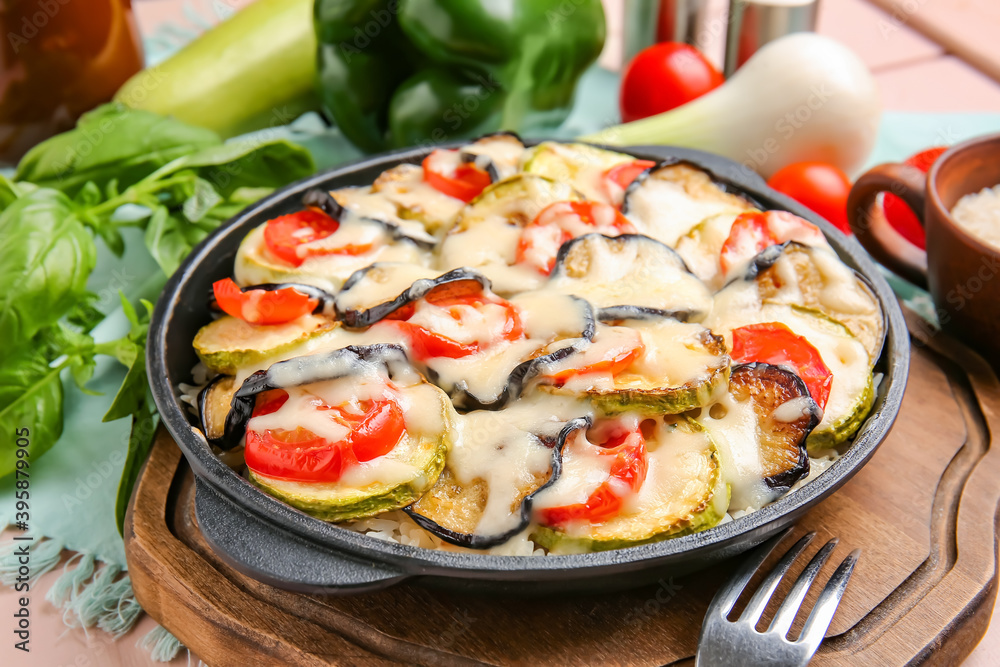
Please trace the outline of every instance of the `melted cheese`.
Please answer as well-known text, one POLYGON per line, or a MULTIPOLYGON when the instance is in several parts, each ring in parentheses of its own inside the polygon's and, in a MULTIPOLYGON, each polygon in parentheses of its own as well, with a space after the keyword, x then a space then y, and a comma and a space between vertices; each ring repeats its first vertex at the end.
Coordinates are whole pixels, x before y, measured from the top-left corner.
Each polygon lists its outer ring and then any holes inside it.
POLYGON ((459 483, 467 485, 479 479, 487 483, 488 497, 485 509, 475 529, 476 534, 491 535, 503 533, 516 526, 520 518, 520 511, 512 511, 525 490, 536 488, 538 478, 550 471, 553 450, 542 442, 539 436, 553 438, 570 418, 586 413, 586 406, 570 400, 550 400, 539 402, 519 402, 502 411, 474 411, 459 417, 457 435, 448 456, 447 465, 459 483))
MULTIPOLYGON (((519 171, 519 166, 525 151, 524 145, 514 137, 499 135, 494 137, 487 136, 477 141, 462 147, 461 151, 468 154, 485 157, 492 163, 501 180, 514 175, 519 171)), ((479 164, 480 168, 485 168, 486 164, 479 164)))
POLYGON ((378 179, 371 190, 397 206, 399 217, 422 220, 428 230, 432 232, 440 228, 447 228, 464 205, 462 201, 444 194, 430 186, 423 180, 423 169, 417 165, 401 164, 378 179))
POLYGON ((557 268, 545 289, 579 296, 598 308, 623 305, 641 306, 666 310, 680 310, 692 312, 692 319, 698 319, 712 308, 712 296, 706 285, 682 266, 682 262, 668 250, 634 237, 626 237, 617 242, 598 236, 588 236, 578 241, 567 255, 563 266, 557 268))
POLYGON ((517 308, 525 337, 548 341, 565 336, 579 336, 588 326, 591 315, 589 307, 585 303, 566 295, 542 292, 529 292, 512 297, 509 302, 517 308))
POLYGON ((438 272, 420 265, 403 263, 377 263, 365 272, 350 288, 342 290, 336 297, 336 304, 339 311, 358 310, 365 310, 377 305, 391 301, 408 289, 415 281, 437 277, 438 272))
POLYGON ((759 422, 752 400, 738 401, 731 394, 725 393, 712 408, 704 408, 698 420, 709 433, 719 450, 722 479, 730 485, 732 506, 741 509, 758 509, 773 499, 774 495, 763 480, 763 467, 760 455, 760 431, 759 422))
POLYGON ((467 267, 481 273, 491 280, 493 290, 501 294, 512 294, 537 288, 544 281, 544 276, 531 267, 516 264, 517 247, 521 234, 521 227, 508 222, 502 217, 489 217, 462 231, 449 234, 439 248, 438 267, 443 271, 461 267, 467 267))
POLYGON ((690 270, 710 287, 716 290, 722 286, 723 278, 721 274, 720 257, 722 248, 728 236, 738 213, 730 211, 709 217, 701 222, 677 241, 675 248, 690 270))
POLYGON ((392 241, 381 226, 369 222, 351 226, 343 225, 333 237, 346 227, 344 239, 350 236, 376 233, 381 241, 369 251, 355 255, 337 254, 320 255, 308 258, 299 267, 294 267, 272 256, 263 240, 263 225, 250 232, 241 244, 237 254, 234 270, 236 282, 242 286, 293 281, 316 286, 334 293, 352 273, 375 262, 396 262, 426 265, 429 260, 428 254, 412 243, 392 241))
POLYGON ((687 233, 697 224, 708 217, 722 213, 739 213, 740 209, 720 198, 695 198, 689 195, 682 184, 660 178, 650 177, 642 185, 631 192, 629 196, 629 207, 627 216, 640 232, 656 239, 670 246, 676 245, 680 237, 687 233))

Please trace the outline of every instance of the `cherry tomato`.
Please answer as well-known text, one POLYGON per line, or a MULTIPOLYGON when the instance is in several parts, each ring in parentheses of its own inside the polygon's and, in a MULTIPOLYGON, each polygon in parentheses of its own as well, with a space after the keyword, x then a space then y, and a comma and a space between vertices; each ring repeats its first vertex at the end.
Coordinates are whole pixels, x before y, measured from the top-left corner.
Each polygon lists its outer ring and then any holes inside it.
POLYGON ((589 358, 585 350, 582 364, 577 367, 561 370, 547 376, 556 386, 561 386, 574 377, 591 373, 600 373, 607 374, 613 377, 620 374, 632 364, 645 350, 641 337, 637 331, 629 329, 629 336, 625 339, 616 338, 613 344, 600 350, 600 356, 596 359, 589 358))
POLYGON ((470 162, 462 162, 457 151, 438 149, 429 154, 423 161, 424 181, 430 186, 448 196, 467 202, 472 200, 491 184, 491 177, 486 171, 474 163, 470 162))
POLYGON ((827 403, 832 383, 832 374, 816 348, 805 338, 794 333, 784 323, 775 322, 745 326, 733 330, 733 349, 731 355, 734 360, 740 363, 759 362, 789 367, 802 379, 814 401, 823 409, 827 403))
POLYGON ((595 232, 610 236, 617 236, 628 233, 635 233, 635 227, 616 208, 608 204, 591 201, 562 201, 548 205, 523 229, 517 248, 517 263, 531 266, 544 275, 549 275, 554 267, 559 248, 567 241, 581 235, 595 232))
MULTIPOLYGON (((925 232, 917 217, 905 202, 894 194, 888 192, 883 195, 882 204, 884 214, 889 223, 909 242, 922 249, 926 249, 925 232)), ((926 173, 941 154, 946 151, 948 147, 935 147, 916 154, 908 158, 904 163, 917 168, 926 173)))
POLYGON ((839 230, 847 234, 851 233, 847 222, 846 207, 847 198, 851 188, 851 181, 843 171, 832 165, 820 162, 800 162, 785 166, 774 174, 768 182, 769 186, 787 195, 835 225, 839 230))
POLYGON ((276 257, 293 266, 300 266, 308 257, 328 254, 359 255, 371 250, 371 244, 350 244, 334 248, 301 248, 300 246, 328 237, 337 231, 340 223, 325 213, 317 209, 310 208, 291 214, 282 216, 268 221, 264 229, 264 240, 268 250, 276 257))
POLYGON ((317 298, 306 295, 292 287, 275 290, 254 289, 243 292, 232 279, 228 278, 213 283, 213 292, 218 306, 226 313, 252 324, 263 325, 272 325, 285 323, 294 320, 315 310, 319 302, 317 298))
POLYGON ((600 456, 615 456, 609 472, 609 478, 595 489, 584 503, 544 509, 539 513, 542 524, 558 526, 571 521, 587 521, 591 523, 597 523, 610 519, 620 513, 625 500, 621 494, 623 487, 634 493, 638 491, 645 480, 648 469, 645 439, 640 429, 637 425, 633 431, 619 428, 599 444, 602 449, 600 456))
POLYGON ((440 286, 423 297, 426 306, 441 310, 460 327, 466 319, 481 316, 486 309, 501 309, 504 314, 503 323, 499 330, 489 331, 493 339, 461 342, 408 320, 416 314, 416 305, 411 303, 397 310, 381 322, 381 326, 395 327, 408 341, 411 356, 420 361, 436 358, 462 358, 487 349, 501 341, 513 341, 523 337, 523 328, 516 308, 507 301, 498 297, 483 294, 481 285, 475 281, 460 281, 440 286))
POLYGON ((620 109, 623 122, 628 122, 662 113, 691 101, 720 86, 724 81, 722 74, 697 50, 687 44, 667 42, 654 45, 643 50, 630 62, 624 71, 620 94, 620 109))
POLYGON ((809 245, 817 245, 825 242, 825 238, 819 228, 806 220, 788 212, 775 210, 762 212, 756 211, 741 213, 734 222, 720 253, 720 264, 724 275, 733 268, 750 259, 768 247, 789 241, 795 241, 809 245))
MULTIPOLYGON (((248 467, 256 473, 270 477, 305 482, 336 482, 350 467, 386 454, 393 449, 403 435, 404 423, 402 411, 397 401, 389 395, 379 399, 361 402, 361 415, 343 406, 327 406, 318 398, 311 402, 311 407, 327 414, 332 421, 348 428, 349 432, 344 440, 331 442, 298 425, 293 429, 267 429, 261 432, 247 429, 244 455, 248 467)), ((285 390, 273 390, 260 395, 252 417, 270 414, 278 411, 290 398, 285 390)))

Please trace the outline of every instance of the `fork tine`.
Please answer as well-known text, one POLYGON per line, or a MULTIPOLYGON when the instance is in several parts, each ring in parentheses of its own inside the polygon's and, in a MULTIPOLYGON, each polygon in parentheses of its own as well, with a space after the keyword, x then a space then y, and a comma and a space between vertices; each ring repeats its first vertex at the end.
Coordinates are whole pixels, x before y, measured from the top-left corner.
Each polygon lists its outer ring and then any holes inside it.
POLYGON ((752 576, 776 546, 793 528, 789 527, 760 545, 751 556, 741 563, 729 580, 723 584, 708 607, 706 618, 714 614, 723 616, 727 616, 752 576))
POLYGON ((741 622, 746 621, 755 626, 779 583, 797 557, 816 536, 816 532, 810 532, 797 541, 782 557, 756 590, 739 618, 741 622))
POLYGON ((790 592, 777 611, 767 631, 776 633, 783 637, 786 636, 794 620, 809 589, 839 541, 838 538, 833 538, 824 545, 814 556, 796 580, 790 592))
POLYGON ((824 637, 847 586, 861 552, 861 549, 855 549, 847 556, 834 573, 821 593, 805 624, 797 643, 807 646, 811 652, 816 650, 824 637))

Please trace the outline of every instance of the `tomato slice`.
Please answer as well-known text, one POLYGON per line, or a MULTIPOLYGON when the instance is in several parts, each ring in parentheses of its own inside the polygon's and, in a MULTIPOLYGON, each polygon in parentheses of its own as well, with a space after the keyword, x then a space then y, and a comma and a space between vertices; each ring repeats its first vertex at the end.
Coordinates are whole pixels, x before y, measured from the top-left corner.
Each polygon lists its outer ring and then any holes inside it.
POLYGON ((498 297, 488 297, 482 293, 482 286, 476 281, 460 281, 444 285, 422 297, 427 306, 440 310, 460 326, 469 318, 474 317, 473 310, 482 312, 487 308, 501 308, 504 312, 504 320, 500 330, 491 332, 495 338, 484 341, 461 342, 408 320, 416 314, 416 307, 411 304, 395 312, 383 321, 383 326, 393 326, 408 340, 411 356, 420 361, 436 358, 460 358, 478 353, 501 341, 513 341, 523 337, 523 329, 517 309, 507 301, 498 297), (476 292, 470 294, 471 285, 475 285, 476 292))
MULTIPOLYGON (((247 430, 244 455, 248 467, 256 473, 270 477, 305 482, 336 482, 351 466, 385 455, 393 449, 402 437, 405 428, 402 410, 397 401, 389 395, 376 400, 362 401, 359 408, 351 409, 348 405, 334 406, 325 405, 317 398, 310 402, 312 408, 327 413, 330 420, 350 429, 343 441, 331 442, 302 427, 287 430, 281 429, 247 430)), ((273 390, 260 395, 252 417, 276 413, 290 398, 285 390, 273 390)))
POLYGON ((623 163, 610 168, 604 172, 604 179, 616 185, 620 190, 624 190, 644 171, 656 165, 654 161, 638 159, 630 162, 623 163))
POLYGON ((558 526, 571 521, 587 521, 591 523, 599 523, 618 515, 624 505, 625 495, 637 492, 645 480, 648 469, 645 439, 638 425, 633 429, 617 428, 598 445, 603 448, 598 455, 615 457, 609 472, 609 478, 595 489, 585 502, 542 510, 540 520, 545 525, 558 526))
POLYGON ((592 201, 562 201, 548 205, 523 229, 517 248, 517 263, 531 266, 543 275, 549 275, 554 267, 559 249, 566 241, 584 234, 596 232, 609 236, 615 236, 636 232, 633 224, 611 205, 592 201))
POLYGON ((298 212, 277 217, 267 222, 263 234, 266 247, 276 257, 293 266, 300 266, 307 257, 299 254, 299 246, 328 237, 339 229, 339 222, 320 210, 310 208, 298 212))
POLYGON ((723 245, 720 256, 721 269, 725 275, 733 268, 750 259, 768 247, 790 241, 795 241, 809 245, 817 245, 825 242, 825 238, 819 228, 806 220, 787 211, 743 212, 737 217, 732 226, 729 235, 723 245))
POLYGON ((263 325, 272 325, 286 323, 314 311, 320 300, 303 293, 291 286, 277 290, 254 289, 242 291, 232 279, 227 278, 213 283, 213 291, 218 306, 226 313, 252 324, 263 325))
MULTIPOLYGON (((887 191, 883 196, 882 205, 884 214, 889 223, 910 243, 922 249, 926 249, 925 231, 914 213, 902 199, 887 191)), ((926 173, 941 154, 946 151, 949 147, 935 147, 916 154, 905 160, 905 164, 915 167, 926 173)))
POLYGON ((796 334, 784 324, 779 322, 743 326, 733 330, 733 349, 730 356, 739 363, 759 362, 788 367, 800 376, 808 389, 811 396, 821 409, 826 408, 832 383, 832 373, 826 365, 817 349, 804 337, 796 334))
POLYGON ((582 364, 578 366, 561 370, 546 376, 557 386, 561 386, 574 377, 594 373, 600 373, 607 374, 613 377, 619 374, 629 367, 645 350, 640 334, 635 329, 628 329, 628 336, 615 338, 612 344, 599 349, 599 355, 596 359, 585 350, 582 356, 582 364))
POLYGON ((424 181, 433 188, 446 195, 467 202, 471 201, 490 185, 492 180, 488 172, 481 168, 473 162, 462 162, 457 150, 438 149, 429 154, 423 161, 424 181))

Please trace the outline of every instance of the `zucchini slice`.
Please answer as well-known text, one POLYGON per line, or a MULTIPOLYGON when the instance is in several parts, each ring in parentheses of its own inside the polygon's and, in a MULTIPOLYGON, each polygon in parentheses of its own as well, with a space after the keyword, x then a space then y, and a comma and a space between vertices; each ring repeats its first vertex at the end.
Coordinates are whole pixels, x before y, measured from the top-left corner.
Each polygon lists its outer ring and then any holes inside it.
POLYGON ((502 294, 512 294, 538 287, 545 277, 531 267, 517 264, 517 249, 523 227, 536 217, 540 211, 550 204, 560 201, 578 201, 584 197, 569 186, 532 174, 519 174, 490 186, 464 208, 439 247, 438 264, 442 269, 467 267, 483 274, 490 279, 496 292, 502 294))
POLYGON ((831 249, 789 243, 784 246, 777 246, 757 258, 751 268, 763 300, 807 307, 817 310, 842 323, 865 345, 872 365, 879 359, 885 336, 885 316, 875 295, 862 276, 842 262, 831 249))
POLYGON ((571 294, 587 300, 596 308, 604 309, 622 306, 637 306, 656 310, 663 316, 681 311, 689 314, 688 320, 697 321, 704 317, 712 307, 712 296, 707 286, 688 270, 684 262, 676 252, 662 243, 646 236, 630 234, 613 237, 590 233, 562 244, 546 289, 562 293, 571 294))
POLYGON ((264 242, 263 236, 264 224, 251 231, 241 243, 237 252, 234 269, 235 281, 241 285, 251 285, 275 283, 302 283, 312 285, 333 293, 337 292, 348 277, 356 271, 375 262, 401 262, 424 265, 429 261, 428 254, 415 242, 397 234, 386 223, 370 219, 351 217, 328 239, 343 233, 345 239, 372 245, 370 250, 356 255, 342 254, 319 255, 308 258, 297 268, 271 255, 264 242))
POLYGON ((394 262, 378 262, 357 271, 349 277, 336 297, 336 310, 341 314, 353 312, 352 319, 361 317, 361 313, 381 304, 392 301, 418 281, 437 278, 440 273, 430 268, 413 264, 394 262))
POLYGON ((739 213, 731 211, 714 215, 704 219, 679 239, 674 247, 691 271, 712 289, 716 290, 722 287, 724 277, 721 272, 720 257, 723 246, 739 213))
POLYGON ((523 165, 523 172, 537 174, 556 181, 568 183, 589 199, 615 204, 620 203, 623 192, 609 192, 604 175, 607 170, 620 164, 630 163, 636 160, 633 156, 579 143, 561 143, 546 141, 532 148, 525 157, 523 165))
POLYGON ((238 369, 249 366, 291 349, 307 340, 335 329, 340 324, 318 315, 306 315, 290 322, 278 325, 254 325, 237 318, 225 315, 198 330, 193 342, 194 348, 204 364, 214 372, 232 375, 236 374, 238 369))
POLYGON ((449 456, 448 463, 434 486, 406 511, 418 525, 449 543, 472 549, 486 549, 503 543, 524 530, 530 523, 532 502, 535 495, 555 482, 560 474, 562 450, 568 438, 576 431, 590 425, 590 417, 581 417, 570 420, 555 434, 536 434, 538 409, 523 409, 485 415, 473 413, 461 417, 463 433, 470 433, 472 437, 459 437, 449 456), (472 448, 463 456, 458 453, 461 448, 472 448))
MULTIPOLYGON (((655 426, 647 440, 647 476, 636 494, 626 502, 622 514, 601 523, 579 521, 556 527, 539 525, 530 535, 534 541, 553 553, 579 553, 624 548, 663 540, 705 530, 717 524, 725 515, 729 505, 729 489, 721 477, 718 451, 708 432, 695 423, 683 418, 665 417, 655 420, 655 426)), ((558 481, 545 491, 536 495, 534 506, 536 510, 579 502, 579 489, 593 488, 593 469, 587 462, 595 457, 578 456, 572 442, 563 450, 563 467, 558 481)))
MULTIPOLYGON (((396 217, 405 220, 419 221, 428 233, 435 234, 450 227, 464 204, 461 200, 448 196, 425 183, 422 166, 404 163, 383 172, 375 179, 368 194, 381 198, 394 208, 396 217)), ((361 193, 350 193, 343 199, 347 201, 361 193)), ((341 199, 340 195, 335 194, 336 198, 341 199)), ((346 207, 350 205, 342 201, 346 207)))
POLYGON ((213 444, 223 439, 225 431, 225 423, 229 412, 232 399, 238 388, 235 381, 235 377, 228 375, 218 375, 209 382, 198 394, 198 405, 201 428, 207 440, 213 444))
POLYGON ((795 333, 806 338, 818 351, 832 374, 830 394, 820 422, 808 437, 807 443, 811 452, 834 447, 848 440, 858 429, 871 410, 874 400, 874 386, 868 351, 846 326, 817 310, 784 304, 760 301, 755 282, 738 281, 720 291, 716 297, 717 308, 707 323, 712 330, 725 335, 727 344, 731 346, 731 332, 733 328, 759 323, 782 322, 795 333))
POLYGON ((650 415, 677 414, 706 405, 717 392, 725 388, 730 370, 730 359, 723 339, 698 324, 686 323, 668 318, 655 320, 622 322, 627 327, 602 325, 597 328, 592 344, 580 344, 573 353, 560 360, 541 364, 535 371, 537 386, 546 392, 590 397, 591 402, 610 415, 632 411, 650 415), (603 369, 572 376, 573 369, 592 367, 600 360, 609 357, 608 350, 629 349, 636 331, 642 346, 624 369, 614 375, 603 369), (553 379, 568 374, 570 378, 559 382, 553 379))
POLYGON ((737 213, 754 208, 753 202, 741 195, 729 192, 727 186, 716 180, 712 174, 689 162, 673 160, 665 162, 637 177, 626 191, 622 210, 641 232, 673 247, 679 239, 701 221, 721 213, 737 213))
MULTIPOLYGON (((348 521, 408 506, 434 485, 442 469, 454 436, 456 415, 446 395, 438 388, 426 382, 409 364, 401 348, 389 344, 343 348, 333 352, 297 358, 277 363, 247 379, 236 392, 226 424, 226 442, 240 441, 252 422, 251 416, 259 394, 274 389, 304 392, 303 396, 332 395, 348 400, 387 382, 399 396, 405 427, 398 443, 387 453, 347 468, 335 482, 304 482, 274 477, 249 470, 249 480, 271 495, 304 512, 326 521, 348 521)), ((266 418, 275 418, 282 414, 280 409, 266 418)), ((289 428, 296 428, 300 423, 289 423, 289 428)), ((293 398, 285 406, 293 405, 293 398)))

